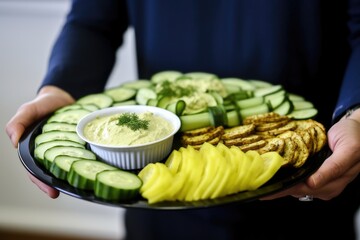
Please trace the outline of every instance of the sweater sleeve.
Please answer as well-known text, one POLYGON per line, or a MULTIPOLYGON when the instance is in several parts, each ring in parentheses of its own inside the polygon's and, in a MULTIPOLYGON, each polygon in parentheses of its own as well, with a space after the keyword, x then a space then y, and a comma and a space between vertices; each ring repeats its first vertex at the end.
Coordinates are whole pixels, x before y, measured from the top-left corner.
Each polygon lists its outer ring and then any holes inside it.
POLYGON ((102 91, 111 72, 115 62, 116 52, 123 40, 123 35, 128 26, 128 20, 127 9, 125 1, 109 0, 74 0, 67 16, 66 21, 53 47, 50 57, 46 74, 40 87, 51 85, 59 87, 70 93, 74 98, 78 98, 84 95, 102 91))
POLYGON ((349 25, 350 35, 349 39, 352 50, 351 54, 344 77, 339 97, 336 108, 333 115, 333 119, 337 119, 344 114, 346 110, 360 103, 360 0, 349 0, 349 25))

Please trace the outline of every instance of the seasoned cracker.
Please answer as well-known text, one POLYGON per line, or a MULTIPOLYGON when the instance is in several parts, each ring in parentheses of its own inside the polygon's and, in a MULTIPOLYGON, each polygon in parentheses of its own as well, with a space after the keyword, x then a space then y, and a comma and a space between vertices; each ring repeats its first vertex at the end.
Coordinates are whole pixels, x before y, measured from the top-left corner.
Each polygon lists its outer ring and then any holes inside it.
POLYGON ((229 139, 233 139, 248 136, 252 133, 253 133, 255 129, 255 125, 253 124, 248 124, 246 125, 242 125, 230 128, 228 128, 224 130, 224 134, 222 135, 222 139, 226 140, 229 139))

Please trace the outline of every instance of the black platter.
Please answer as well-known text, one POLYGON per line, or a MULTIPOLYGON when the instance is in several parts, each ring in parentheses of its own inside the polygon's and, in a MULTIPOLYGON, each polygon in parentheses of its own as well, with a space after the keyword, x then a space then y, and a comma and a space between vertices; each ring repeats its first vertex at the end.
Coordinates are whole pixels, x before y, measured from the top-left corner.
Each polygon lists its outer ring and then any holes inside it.
POLYGON ((55 178, 52 174, 37 163, 33 155, 34 149, 34 140, 37 135, 41 133, 42 127, 45 121, 44 120, 27 129, 19 143, 18 150, 18 154, 21 161, 25 168, 33 175, 43 182, 53 187, 63 193, 73 197, 96 203, 115 207, 130 208, 156 209, 161 210, 178 210, 198 208, 205 208, 234 203, 238 204, 253 201, 265 196, 270 195, 288 188, 304 180, 319 168, 330 152, 329 148, 326 146, 319 152, 309 158, 301 168, 281 168, 270 181, 256 190, 243 192, 215 199, 187 202, 178 201, 170 202, 164 202, 153 204, 148 204, 147 200, 140 197, 132 201, 126 202, 114 202, 106 201, 95 196, 92 191, 86 191, 73 187, 65 181, 55 178))

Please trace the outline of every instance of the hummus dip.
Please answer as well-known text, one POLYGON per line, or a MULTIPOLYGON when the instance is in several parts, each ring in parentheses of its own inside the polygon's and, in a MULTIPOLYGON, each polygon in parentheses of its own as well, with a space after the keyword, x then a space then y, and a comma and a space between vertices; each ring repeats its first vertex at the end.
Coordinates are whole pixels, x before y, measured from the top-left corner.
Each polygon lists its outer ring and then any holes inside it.
POLYGON ((128 127, 124 125, 118 125, 119 118, 123 113, 100 117, 96 118, 85 125, 84 130, 84 136, 91 141, 95 143, 114 146, 129 146, 143 144, 155 141, 163 138, 170 134, 173 130, 172 124, 167 120, 161 117, 155 115, 151 112, 146 112, 142 113, 137 113, 139 119, 146 120, 149 122, 147 129, 143 129, 133 130, 128 127))

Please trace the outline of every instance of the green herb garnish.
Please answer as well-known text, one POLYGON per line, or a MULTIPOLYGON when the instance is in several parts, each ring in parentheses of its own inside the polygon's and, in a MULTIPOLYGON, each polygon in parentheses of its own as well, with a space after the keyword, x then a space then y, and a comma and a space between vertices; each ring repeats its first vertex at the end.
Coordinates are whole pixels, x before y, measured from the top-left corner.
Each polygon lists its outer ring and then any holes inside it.
POLYGON ((126 126, 129 128, 134 131, 141 129, 148 129, 149 124, 149 120, 141 119, 140 120, 139 116, 134 113, 124 113, 123 115, 122 113, 118 119, 118 123, 116 124, 122 126, 126 126))

